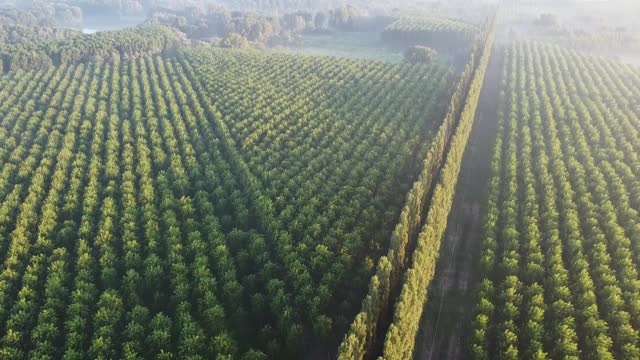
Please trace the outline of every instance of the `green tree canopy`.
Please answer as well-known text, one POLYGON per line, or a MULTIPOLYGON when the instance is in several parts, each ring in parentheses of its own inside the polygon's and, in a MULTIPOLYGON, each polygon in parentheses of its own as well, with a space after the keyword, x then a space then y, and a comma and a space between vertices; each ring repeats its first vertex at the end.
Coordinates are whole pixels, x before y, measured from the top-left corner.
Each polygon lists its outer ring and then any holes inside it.
POLYGON ((417 45, 409 48, 405 51, 404 56, 405 61, 412 64, 429 64, 433 63, 437 60, 438 54, 436 50, 432 48, 425 46, 421 46, 417 45))

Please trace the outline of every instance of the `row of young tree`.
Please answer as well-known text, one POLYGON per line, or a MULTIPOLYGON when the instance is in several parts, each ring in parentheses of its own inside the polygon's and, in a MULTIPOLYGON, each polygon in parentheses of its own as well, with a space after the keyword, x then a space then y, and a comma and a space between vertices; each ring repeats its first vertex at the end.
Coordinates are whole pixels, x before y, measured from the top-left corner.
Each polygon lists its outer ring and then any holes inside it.
POLYGON ((430 134, 444 111, 443 100, 448 97, 452 73, 445 67, 397 65, 330 58, 296 57, 281 54, 251 55, 212 50, 189 51, 191 62, 201 75, 205 97, 221 114, 230 145, 250 170, 250 178, 263 202, 258 209, 264 219, 257 227, 268 235, 269 257, 278 267, 295 324, 280 319, 281 330, 300 328, 305 334, 300 344, 311 342, 333 346, 347 329, 349 320, 356 311, 373 268, 373 263, 383 250, 401 205, 398 201, 409 187, 408 179, 416 178, 420 160, 428 150, 430 134))
POLYGON ((480 359, 557 358, 587 358, 600 359, 639 358, 640 280, 638 276, 640 229, 638 221, 639 201, 637 187, 640 170, 637 153, 640 112, 631 105, 640 92, 640 73, 626 65, 582 55, 557 47, 526 42, 513 44, 506 49, 499 112, 500 129, 492 163, 493 172, 481 259, 481 277, 470 343, 470 356, 480 359))
MULTIPOLYGON (((38 358, 82 359, 87 358, 231 358, 262 359, 266 354, 250 350, 239 351, 238 334, 228 326, 246 320, 239 297, 243 289, 235 277, 234 261, 229 257, 224 236, 213 204, 225 201, 225 195, 216 197, 209 187, 223 186, 220 175, 205 177, 200 174, 223 174, 228 167, 218 149, 198 135, 205 118, 175 104, 188 101, 195 95, 182 67, 177 62, 146 58, 135 62, 96 65, 74 64, 45 72, 13 73, 0 80, 11 89, 23 88, 26 92, 2 91, 3 105, 2 198, 2 271, 0 275, 1 330, 0 355, 3 359, 38 358), (47 111, 34 106, 36 100, 48 104, 47 111), (174 74, 169 82, 167 72, 174 74)), ((234 192, 233 184, 225 184, 224 194, 234 192)))
POLYGON ((383 40, 393 46, 406 46, 417 45, 428 46, 450 52, 453 49, 461 47, 467 49, 472 46, 475 38, 480 30, 479 26, 456 19, 438 16, 417 16, 400 18, 386 27, 381 35, 383 40))
POLYGON ((469 62, 457 84, 448 111, 432 145, 424 160, 419 177, 408 194, 405 204, 391 238, 388 254, 379 260, 375 274, 371 279, 368 293, 362 304, 362 309, 353 322, 339 349, 338 359, 355 359, 374 358, 380 354, 382 359, 406 359, 412 356, 415 338, 427 294, 427 289, 432 279, 438 254, 439 245, 445 230, 464 150, 472 125, 493 43, 495 28, 494 19, 487 21, 487 28, 478 37, 469 62))
POLYGON ((411 66, 277 54, 239 53, 220 50, 188 50, 175 57, 140 57, 127 61, 68 63, 31 72, 13 71, 0 77, 0 290, 0 358, 234 359, 297 358, 319 346, 335 345, 362 298, 369 277, 401 206, 398 202, 427 152, 430 134, 445 110, 441 100, 448 98, 452 71, 440 66, 411 66))
POLYGON ((427 296, 427 291, 434 275, 441 242, 446 228, 449 214, 452 206, 459 173, 467 142, 474 122, 475 114, 493 47, 495 32, 495 18, 487 24, 487 30, 480 43, 481 49, 473 53, 478 55, 477 63, 456 128, 446 154, 446 160, 440 173, 438 181, 430 201, 430 205, 422 228, 417 238, 416 248, 411 256, 411 265, 406 271, 400 295, 395 306, 393 321, 390 326, 385 338, 384 349, 382 358, 390 360, 410 358, 413 354, 414 346, 427 296))

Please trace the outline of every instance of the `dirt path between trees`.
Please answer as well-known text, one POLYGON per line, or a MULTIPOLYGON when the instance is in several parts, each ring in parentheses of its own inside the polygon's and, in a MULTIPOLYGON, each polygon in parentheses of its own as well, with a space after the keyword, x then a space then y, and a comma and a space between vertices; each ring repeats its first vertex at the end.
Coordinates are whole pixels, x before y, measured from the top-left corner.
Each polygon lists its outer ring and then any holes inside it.
POLYGON ((414 353, 414 359, 419 360, 448 359, 467 359, 466 340, 473 307, 474 286, 477 280, 475 273, 479 257, 484 209, 486 202, 489 170, 497 128, 497 107, 502 66, 502 49, 496 45, 487 71, 473 128, 464 156, 457 190, 443 243, 434 281, 429 289, 429 299, 423 313, 423 318, 414 353))

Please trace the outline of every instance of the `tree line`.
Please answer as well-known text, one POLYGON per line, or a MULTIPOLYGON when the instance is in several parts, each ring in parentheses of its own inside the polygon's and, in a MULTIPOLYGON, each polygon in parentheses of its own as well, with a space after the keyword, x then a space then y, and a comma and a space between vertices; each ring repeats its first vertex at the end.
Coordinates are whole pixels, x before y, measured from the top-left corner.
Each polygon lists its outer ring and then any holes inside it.
POLYGON ((412 356, 415 337, 426 297, 426 292, 434 271, 440 241, 444 231, 452 200, 462 156, 471 127, 490 54, 495 30, 494 20, 489 20, 486 29, 478 38, 470 59, 456 86, 447 114, 423 163, 420 175, 408 194, 400 218, 391 237, 388 255, 380 258, 374 275, 370 282, 369 291, 362 304, 362 309, 353 322, 339 349, 338 359, 355 359, 372 358, 378 355, 390 359, 402 359, 412 356))
POLYGON ((406 46, 419 45, 432 47, 444 51, 449 51, 456 48, 469 48, 473 45, 475 37, 480 30, 479 26, 474 24, 465 22, 461 20, 438 16, 419 16, 414 17, 404 17, 397 20, 392 23, 385 28, 381 35, 382 40, 393 46, 406 46))
MULTIPOLYGON (((312 324, 313 335, 330 344, 338 340, 336 335, 345 332, 350 317, 360 300, 374 260, 383 248, 385 235, 391 227, 399 207, 397 194, 406 191, 409 184, 394 185, 398 178, 414 178, 419 157, 427 151, 428 142, 420 134, 428 133, 438 115, 429 116, 429 121, 421 120, 424 114, 444 113, 442 102, 452 74, 443 67, 413 66, 389 67, 383 63, 359 62, 343 59, 301 57, 303 69, 293 78, 279 76, 293 64, 290 56, 271 54, 253 58, 256 71, 236 63, 241 54, 231 57, 222 51, 213 51, 214 57, 201 55, 197 65, 204 69, 221 69, 201 78, 209 90, 201 93, 229 93, 229 100, 216 102, 216 107, 223 115, 225 130, 255 177, 262 198, 264 222, 260 227, 273 239, 273 259, 282 258, 285 290, 294 302, 293 309, 307 309, 295 322, 312 324), (323 79, 338 70, 340 83, 328 83, 323 79), (384 88, 405 100, 400 102, 394 97, 385 97, 384 88), (367 85, 379 78, 389 78, 386 84, 367 85), (319 110, 315 112, 312 101, 318 101, 319 110), (418 101, 425 93, 429 101, 418 101), (264 88, 255 84, 272 84, 264 88)), ((296 328, 283 320, 283 330, 296 328)))
POLYGON ((45 69, 50 66, 80 62, 112 62, 121 59, 128 59, 139 56, 173 51, 187 43, 182 34, 174 29, 159 25, 146 25, 130 29, 69 36, 62 40, 40 41, 26 41, 19 43, 0 46, 0 54, 5 72, 20 70, 45 69))

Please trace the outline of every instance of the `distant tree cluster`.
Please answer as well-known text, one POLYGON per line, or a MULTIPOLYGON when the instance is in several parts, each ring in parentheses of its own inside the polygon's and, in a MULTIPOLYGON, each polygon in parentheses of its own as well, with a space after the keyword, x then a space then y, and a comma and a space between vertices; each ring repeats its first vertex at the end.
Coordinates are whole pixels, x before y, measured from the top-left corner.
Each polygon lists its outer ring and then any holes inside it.
POLYGON ((151 5, 156 1, 134 0, 57 0, 81 9, 85 15, 94 15, 103 16, 107 15, 112 16, 145 16, 145 4, 151 5))
POLYGON ((59 1, 44 1, 32 3, 29 7, 9 7, 0 9, 0 26, 18 25, 28 27, 51 27, 63 25, 66 26, 73 26, 79 24, 82 20, 83 15, 81 8, 59 1))
MULTIPOLYGON (((535 17, 532 21, 533 26, 529 28, 525 36, 529 39, 541 40, 571 48, 586 51, 598 53, 627 53, 632 54, 640 50, 640 32, 632 27, 622 26, 615 23, 606 23, 600 19, 587 26, 580 24, 573 23, 568 19, 562 19, 559 14, 546 13, 542 13, 535 17)), ((518 34, 514 32, 512 35, 517 38, 518 34)))
MULTIPOLYGON (((5 0, 14 3, 7 8, 20 9, 30 8, 36 10, 33 14, 37 17, 44 15, 55 15, 55 20, 66 25, 77 24, 83 17, 83 15, 104 17, 125 16, 144 16, 145 12, 157 6, 172 2, 165 0, 27 0, 5 0)), ((171 5, 176 6, 185 5, 176 2, 171 5)))
POLYGON ((80 34, 80 32, 66 27, 76 25, 82 18, 82 13, 80 9, 59 3, 45 4, 37 4, 31 7, 23 9, 13 8, 6 8, 0 9, 0 46, 5 45, 12 45, 45 41, 62 40, 71 38, 80 34))
POLYGON ((329 14, 329 21, 332 27, 343 30, 349 30, 353 29, 355 20, 358 16, 358 12, 356 8, 352 6, 347 5, 331 10, 329 14))
POLYGON ((291 42, 302 33, 314 27, 314 19, 312 15, 303 13, 293 13, 280 17, 259 15, 251 13, 239 12, 231 12, 222 8, 214 8, 204 12, 191 9, 182 11, 159 9, 152 14, 149 22, 175 27, 185 34, 189 38, 195 41, 217 43, 224 47, 229 47, 229 39, 240 40, 254 46, 266 46, 274 43, 285 44, 291 42))
POLYGON ((128 59, 143 55, 160 53, 174 50, 184 45, 187 41, 179 31, 168 27, 157 25, 147 25, 125 30, 76 35, 63 40, 56 40, 40 42, 28 42, 0 47, 0 56, 3 61, 5 71, 21 69, 44 69, 48 66, 80 62, 98 61, 116 61, 120 59, 128 59))
POLYGON ((548 27, 550 28, 554 28, 560 25, 560 23, 557 15, 549 13, 544 13, 539 15, 539 17, 534 20, 534 24, 538 26, 548 27))
POLYGON ((418 45, 411 47, 405 51, 404 56, 404 60, 412 64, 429 64, 435 62, 437 59, 438 54, 436 50, 432 48, 424 46, 418 45))
POLYGON ((73 38, 81 35, 82 33, 78 30, 56 27, 27 26, 19 25, 0 25, 0 44, 11 45, 40 42, 53 41, 59 41, 73 38))
POLYGON ((29 8, 6 8, 0 9, 0 56, 2 64, 0 72, 15 69, 45 68, 52 65, 54 60, 49 56, 53 44, 59 41, 68 40, 81 35, 80 31, 60 26, 77 24, 81 19, 82 15, 80 9, 59 3, 36 3, 29 8))
POLYGON ((453 52, 461 50, 468 50, 471 46, 475 37, 479 30, 478 26, 473 24, 467 23, 460 20, 437 16, 419 16, 417 17, 407 17, 399 19, 385 28, 382 34, 382 39, 389 44, 396 47, 402 47, 418 45, 431 47, 443 52, 453 52))
MULTIPOLYGON (((207 42, 229 48, 229 39, 239 40, 240 35, 250 46, 257 47, 285 45, 297 45, 301 43, 301 34, 310 32, 325 31, 329 29, 349 30, 354 28, 355 10, 351 7, 340 8, 327 12, 294 11, 280 15, 261 15, 256 13, 244 11, 231 11, 218 7, 210 7, 205 10, 190 8, 183 10, 174 10, 162 8, 157 9, 151 14, 149 22, 175 27, 196 42, 207 42)), ((244 41, 238 42, 244 44, 244 41)))
POLYGON ((223 38, 220 44, 221 47, 225 48, 242 49, 246 49, 250 47, 248 40, 243 36, 237 33, 230 33, 223 38))

